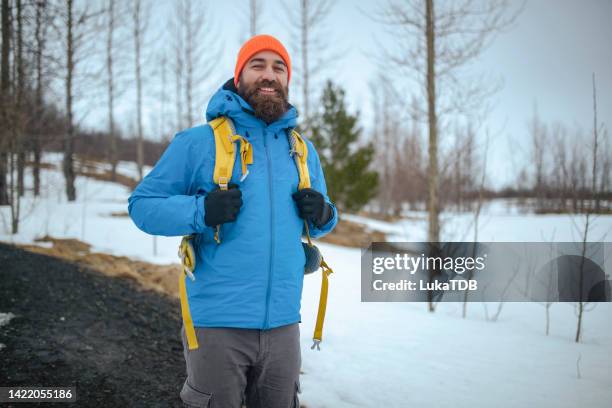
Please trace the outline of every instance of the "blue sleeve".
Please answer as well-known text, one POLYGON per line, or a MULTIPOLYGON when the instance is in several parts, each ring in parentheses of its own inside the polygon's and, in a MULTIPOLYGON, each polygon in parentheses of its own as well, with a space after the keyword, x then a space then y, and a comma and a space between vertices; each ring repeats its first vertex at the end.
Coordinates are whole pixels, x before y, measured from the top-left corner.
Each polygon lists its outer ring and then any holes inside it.
POLYGON ((325 224, 319 227, 317 227, 314 223, 310 222, 308 223, 310 234, 312 238, 319 238, 331 232, 335 227, 338 221, 338 212, 334 204, 332 203, 327 194, 327 189, 323 171, 318 154, 312 143, 308 143, 309 150, 308 154, 313 160, 309 169, 311 176, 311 188, 321 193, 324 197, 327 204, 331 207, 332 215, 329 221, 325 224))
POLYGON ((141 181, 128 199, 128 213, 137 227, 148 234, 168 236, 178 236, 204 232, 206 228, 204 221, 204 195, 196 195, 194 191, 194 181, 199 164, 197 158, 204 156, 204 152, 199 152, 193 145, 194 135, 189 132, 181 132, 176 135, 150 173, 141 181))

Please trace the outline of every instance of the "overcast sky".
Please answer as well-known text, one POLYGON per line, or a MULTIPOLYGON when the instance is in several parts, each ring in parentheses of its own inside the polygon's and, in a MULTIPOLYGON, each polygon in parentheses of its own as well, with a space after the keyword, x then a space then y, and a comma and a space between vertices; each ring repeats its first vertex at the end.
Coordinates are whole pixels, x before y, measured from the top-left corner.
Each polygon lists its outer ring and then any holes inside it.
MULTIPOLYGON (((504 79, 504 88, 494 96, 494 108, 486 123, 492 131, 504 130, 491 141, 489 167, 490 179, 498 186, 513 179, 518 167, 523 161, 528 143, 526 124, 536 104, 541 117, 547 122, 560 121, 572 128, 592 129, 592 93, 591 76, 595 71, 598 89, 599 120, 612 127, 612 0, 528 0, 525 8, 513 29, 498 36, 495 41, 471 67, 471 71, 504 79)), ((370 127, 372 116, 372 103, 369 84, 379 70, 376 62, 379 56, 375 39, 384 44, 398 40, 385 33, 381 25, 371 20, 367 15, 375 12, 381 2, 338 0, 326 20, 323 39, 328 45, 328 52, 343 51, 331 66, 325 68, 317 78, 322 81, 329 77, 346 89, 350 109, 362 111, 362 125, 366 130, 370 127)), ((208 1, 209 16, 216 18, 212 30, 224 50, 213 73, 207 83, 202 84, 200 120, 211 93, 232 76, 237 52, 248 31, 248 0, 208 1)), ((259 32, 274 35, 285 43, 290 52, 295 39, 291 35, 291 26, 280 0, 264 1, 259 32)), ((163 27, 172 10, 172 1, 156 2, 153 9, 154 29, 163 27)), ((118 111, 126 115, 134 108, 127 93, 118 111)), ((91 112, 86 123, 92 125, 106 114, 102 112, 91 112)), ((161 139, 150 125, 148 138, 161 139)), ((299 0, 285 1, 285 3, 299 7, 299 0)), ((290 89, 290 96, 297 97, 297 92, 290 89)), ((146 117, 154 116, 150 108, 146 117)), ((161 37, 161 41, 167 41, 167 37, 161 37)), ((299 62, 296 54, 294 64, 299 62)))

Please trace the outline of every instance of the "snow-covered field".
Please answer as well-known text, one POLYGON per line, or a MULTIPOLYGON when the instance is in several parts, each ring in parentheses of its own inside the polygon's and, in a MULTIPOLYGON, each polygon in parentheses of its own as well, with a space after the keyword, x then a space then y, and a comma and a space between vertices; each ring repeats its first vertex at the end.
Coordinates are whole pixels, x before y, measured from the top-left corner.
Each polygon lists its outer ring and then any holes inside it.
MULTIPOLYGON (((544 336, 544 308, 537 303, 506 303, 497 322, 485 321, 483 304, 469 303, 468 319, 461 319, 461 304, 441 303, 435 313, 427 313, 425 303, 361 303, 360 298, 360 250, 320 243, 320 247, 333 270, 322 352, 310 350, 320 286, 320 275, 306 277, 302 308, 302 403, 310 408, 331 407, 578 407, 612 407, 612 303, 599 304, 585 315, 582 344, 573 343, 576 321, 573 305, 556 303, 551 309, 551 334, 544 336)), ((31 244, 35 238, 46 235, 75 238, 92 244, 92 250, 127 256, 160 264, 178 262, 176 251, 180 238, 156 237, 157 254, 154 254, 154 239, 138 230, 128 217, 112 217, 111 213, 126 212, 129 190, 120 185, 77 177, 77 202, 66 203, 62 174, 59 170, 44 170, 42 174, 43 198, 33 199, 29 190, 22 203, 22 218, 19 234, 10 235, 10 209, 1 207, 0 241, 31 244)), ((504 202, 495 202, 485 208, 480 220, 479 241, 579 241, 581 217, 528 215, 506 208, 504 202)), ((389 234, 389 240, 421 241, 425 239, 426 227, 424 213, 412 213, 407 219, 393 224, 346 215, 347 219, 360 221, 389 234)), ((472 216, 463 214, 445 214, 443 237, 447 240, 471 240, 473 236, 472 216)), ((612 216, 599 216, 589 239, 610 241, 612 216)), ((127 175, 134 175, 134 164, 122 163, 119 171, 127 175)), ((58 164, 61 157, 56 154, 45 154, 44 161, 58 164)), ((488 304, 490 311, 498 304, 488 304)), ((26 178, 31 184, 29 170, 26 178)))

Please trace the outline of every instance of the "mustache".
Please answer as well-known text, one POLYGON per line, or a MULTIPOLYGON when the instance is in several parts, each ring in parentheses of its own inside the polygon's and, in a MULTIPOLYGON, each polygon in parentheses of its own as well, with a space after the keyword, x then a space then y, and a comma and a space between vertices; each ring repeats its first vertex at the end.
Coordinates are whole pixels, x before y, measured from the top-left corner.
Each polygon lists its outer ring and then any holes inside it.
POLYGON ((283 93, 283 89, 281 85, 281 84, 276 81, 264 80, 263 80, 256 82, 254 85, 254 90, 252 91, 256 92, 258 88, 266 87, 267 88, 271 88, 282 94, 283 93))

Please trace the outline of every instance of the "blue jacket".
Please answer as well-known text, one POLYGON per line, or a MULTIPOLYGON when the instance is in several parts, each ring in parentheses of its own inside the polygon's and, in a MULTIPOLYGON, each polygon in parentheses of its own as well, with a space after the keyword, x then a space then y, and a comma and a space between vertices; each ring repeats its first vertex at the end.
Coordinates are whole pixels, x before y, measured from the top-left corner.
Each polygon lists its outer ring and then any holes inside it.
MULTIPOLYGON (((149 174, 139 184, 129 198, 128 212, 134 223, 144 232, 155 235, 176 236, 195 234, 194 245, 196 256, 195 281, 187 279, 187 294, 194 327, 227 327, 268 329, 300 321, 300 306, 303 283, 305 259, 301 242, 303 224, 292 196, 297 189, 299 178, 296 166, 289 154, 287 131, 296 126, 297 112, 293 106, 277 121, 268 125, 253 115, 251 106, 236 93, 232 82, 228 81, 210 100, 206 113, 207 122, 221 115, 232 118, 238 134, 246 137, 253 146, 253 164, 249 165, 249 175, 241 182, 240 159, 236 160, 232 180, 242 191, 243 204, 235 222, 223 224, 220 233, 222 241, 219 245, 214 240, 214 229, 204 224, 204 199, 207 193, 219 187, 213 183, 215 148, 213 133, 209 125, 196 126, 178 133, 149 174)), ((312 238, 320 237, 331 231, 337 223, 337 211, 327 196, 325 180, 317 152, 310 141, 306 141, 308 145, 308 165, 312 187, 323 194, 333 210, 333 217, 321 229, 310 223, 309 228, 312 238)))

